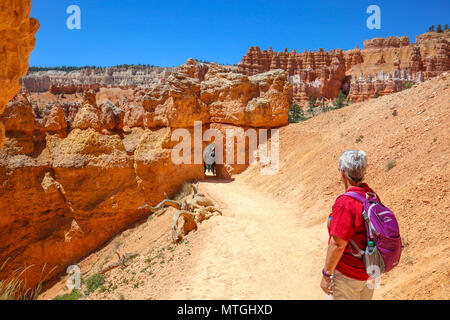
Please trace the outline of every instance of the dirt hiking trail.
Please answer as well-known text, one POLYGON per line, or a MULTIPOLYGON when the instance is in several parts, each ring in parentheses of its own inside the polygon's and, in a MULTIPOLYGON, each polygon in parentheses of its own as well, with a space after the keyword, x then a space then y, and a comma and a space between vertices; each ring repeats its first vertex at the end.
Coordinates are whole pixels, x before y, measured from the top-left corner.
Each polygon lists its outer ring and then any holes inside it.
MULTIPOLYGON (((199 183, 199 191, 212 199, 221 210, 223 214, 202 222, 197 231, 190 232, 179 245, 173 245, 170 236, 170 221, 174 212, 171 208, 157 216, 149 218, 146 222, 125 231, 108 244, 79 263, 82 273, 91 270, 85 279, 117 259, 114 253, 139 252, 139 256, 125 269, 117 268, 107 273, 104 287, 90 294, 86 299, 325 299, 326 297, 319 287, 321 270, 325 256, 327 236, 325 226, 305 226, 301 213, 294 205, 277 201, 270 196, 237 181, 206 180, 199 183)), ((43 294, 40 299, 51 299, 58 295, 71 292, 65 287, 67 277, 63 277, 61 281, 43 294)))
POLYGON ((200 245, 202 249, 191 277, 185 279, 192 289, 189 295, 175 294, 172 298, 211 299, 317 299, 325 298, 319 287, 321 264, 324 257, 314 257, 310 252, 318 243, 325 244, 320 239, 320 231, 302 228, 301 216, 294 206, 280 203, 268 196, 236 182, 226 183, 215 183, 203 182, 198 189, 216 202, 223 211, 223 216, 217 218, 207 232, 204 227, 200 231, 205 233, 204 240, 200 245))

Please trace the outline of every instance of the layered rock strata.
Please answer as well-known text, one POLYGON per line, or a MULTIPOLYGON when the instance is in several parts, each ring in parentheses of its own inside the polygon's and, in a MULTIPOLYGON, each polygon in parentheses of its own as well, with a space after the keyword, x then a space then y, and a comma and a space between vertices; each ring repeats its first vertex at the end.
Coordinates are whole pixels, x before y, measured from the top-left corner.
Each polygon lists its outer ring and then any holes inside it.
POLYGON ((327 100, 336 98, 340 89, 347 95, 351 93, 349 100, 360 101, 372 97, 377 90, 381 95, 403 90, 405 83, 410 81, 416 83, 432 78, 450 69, 450 33, 429 32, 416 37, 416 43, 410 43, 408 37, 376 38, 364 41, 363 51, 358 48, 346 51, 338 49, 327 52, 322 49, 313 52, 307 51, 298 54, 294 49, 290 52, 286 49, 282 52, 276 52, 271 49, 262 51, 257 47, 251 47, 238 65, 238 72, 247 75, 253 75, 275 69, 281 68, 288 73, 292 89, 290 95, 291 99, 304 106, 314 94, 317 98, 327 100))

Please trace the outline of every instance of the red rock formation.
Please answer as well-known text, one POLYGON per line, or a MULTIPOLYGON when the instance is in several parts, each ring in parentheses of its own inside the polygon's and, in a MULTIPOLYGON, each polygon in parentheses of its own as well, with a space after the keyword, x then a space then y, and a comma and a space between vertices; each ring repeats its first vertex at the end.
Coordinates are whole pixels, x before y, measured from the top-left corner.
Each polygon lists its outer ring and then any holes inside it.
POLYGON ((286 73, 280 70, 276 70, 248 77, 230 73, 223 73, 217 70, 211 70, 211 76, 208 72, 204 81, 201 86, 200 100, 208 106, 210 122, 259 127, 277 127, 287 123, 288 95, 290 88, 287 82, 287 77, 286 73))
POLYGON ((281 68, 288 72, 292 86, 292 90, 291 95, 294 100, 301 102, 308 100, 314 94, 318 97, 331 98, 336 97, 338 93, 345 76, 347 65, 350 67, 353 63, 359 61, 358 53, 354 52, 345 57, 342 50, 332 50, 326 53, 322 48, 317 52, 305 51, 299 55, 295 50, 289 53, 286 48, 284 52, 277 53, 272 50, 261 52, 258 47, 252 47, 247 53, 237 67, 239 72, 248 75, 253 75, 258 73, 281 68))
POLYGON ((65 115, 60 105, 56 104, 57 105, 54 105, 49 114, 46 118, 44 123, 41 129, 39 130, 44 131, 55 132, 64 130, 67 126, 67 124, 65 120, 65 115))
MULTIPOLYGON (((2 0, 0 3, 0 67, 0 116, 2 113, 7 103, 11 99, 19 92, 20 88, 19 78, 27 72, 29 56, 34 47, 35 41, 34 36, 39 27, 39 22, 35 19, 29 17, 31 6, 30 0, 2 0)), ((0 119, 0 149, 4 142, 4 126, 0 119)))
POLYGON ((124 125, 124 111, 116 106, 109 100, 100 105, 101 113, 101 121, 104 125, 106 129, 111 130, 117 129, 118 130, 122 130, 124 125))
MULTIPOLYGON (((350 91, 347 97, 348 100, 358 102, 366 100, 373 97, 377 91, 380 96, 389 94, 403 90, 408 82, 413 83, 422 82, 423 78, 413 78, 410 73, 403 70, 395 70, 390 73, 381 72, 374 75, 370 74, 366 76, 362 74, 358 77, 354 77, 350 91)), ((416 73, 415 76, 422 77, 422 73, 416 73)))
POLYGON ((166 126, 175 127, 190 127, 194 126, 194 120, 201 121, 205 124, 212 122, 254 126, 275 127, 287 124, 287 111, 289 104, 287 97, 289 90, 286 74, 280 70, 249 77, 232 72, 228 68, 213 64, 209 65, 203 81, 194 72, 194 67, 189 60, 188 63, 170 76, 165 84, 149 90, 143 90, 136 101, 129 101, 127 103, 135 106, 128 111, 141 114, 140 104, 145 109, 144 126, 148 128, 157 128, 166 126))
POLYGON ((92 128, 96 130, 101 130, 103 127, 101 115, 100 110, 96 103, 96 99, 95 94, 91 91, 85 93, 83 102, 81 107, 78 111, 73 122, 72 127, 77 128, 83 129, 92 128))
POLYGON ((424 34, 416 37, 416 43, 407 45, 407 41, 401 38, 389 38, 384 41, 377 39, 373 42, 365 43, 365 47, 362 53, 364 61, 359 65, 355 66, 347 73, 353 77, 353 80, 348 98, 351 100, 358 101, 372 97, 377 90, 381 95, 399 91, 404 89, 407 82, 418 83, 436 76, 450 69, 449 59, 450 55, 450 33, 440 33, 428 32, 424 34), (363 78, 359 75, 363 73, 363 78), (382 76, 379 72, 383 72, 382 76))
POLYGON ((21 95, 19 94, 10 101, 7 105, 2 116, 3 121, 7 132, 23 132, 28 135, 32 136, 34 129, 34 116, 33 112, 32 107, 27 98, 25 94, 21 95))
POLYGON ((369 40, 365 40, 364 43, 364 50, 378 49, 395 48, 405 47, 409 46, 409 37, 405 36, 401 37, 397 37, 381 38, 374 38, 369 40))
POLYGON ((409 44, 409 37, 376 38, 364 41, 364 50, 357 48, 343 52, 339 49, 326 52, 322 49, 317 52, 305 51, 299 54, 294 51, 275 52, 271 49, 262 51, 257 47, 251 47, 238 66, 238 72, 247 75, 253 75, 270 70, 280 68, 288 72, 292 90, 290 94, 291 99, 302 105, 306 104, 314 93, 318 99, 335 99, 340 89, 346 92, 352 91, 351 99, 356 99, 356 101, 373 96, 376 91, 385 94, 403 89, 406 81, 419 82, 438 75, 443 72, 450 70, 450 33, 442 33, 428 32, 423 35, 416 37, 416 44, 409 44), (391 74, 394 70, 403 71, 405 75, 409 73, 409 77, 403 76, 396 80, 387 78, 380 79, 379 73, 391 74), (361 72, 366 79, 356 83, 351 79, 359 79, 361 72), (368 83, 377 77, 377 83, 368 83))

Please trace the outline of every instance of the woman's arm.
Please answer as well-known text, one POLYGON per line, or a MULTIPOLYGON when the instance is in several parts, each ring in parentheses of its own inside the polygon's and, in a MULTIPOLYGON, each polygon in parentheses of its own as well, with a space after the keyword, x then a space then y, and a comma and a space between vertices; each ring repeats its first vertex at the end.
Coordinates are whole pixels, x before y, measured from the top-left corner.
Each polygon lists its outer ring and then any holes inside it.
MULTIPOLYGON (((341 258, 346 246, 348 242, 336 236, 332 236, 330 239, 330 242, 328 246, 327 253, 324 270, 326 273, 331 274, 333 273, 338 263, 341 258)), ((324 275, 322 278, 321 285, 320 285, 323 291, 328 294, 332 294, 331 288, 329 289, 331 278, 324 275)))

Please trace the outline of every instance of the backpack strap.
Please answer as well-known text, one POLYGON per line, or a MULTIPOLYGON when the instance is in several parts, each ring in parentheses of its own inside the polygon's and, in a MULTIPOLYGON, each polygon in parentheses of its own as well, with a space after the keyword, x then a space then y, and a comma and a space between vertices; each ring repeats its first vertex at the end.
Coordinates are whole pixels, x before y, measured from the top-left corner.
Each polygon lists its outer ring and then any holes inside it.
MULTIPOLYGON (((376 200, 377 199, 375 194, 373 193, 366 193, 366 197, 365 197, 360 194, 359 193, 350 191, 343 194, 339 196, 348 196, 355 200, 356 200, 363 204, 363 208, 362 215, 364 220, 366 224, 366 228, 369 232, 369 238, 373 240, 373 236, 372 229, 374 229, 368 215, 369 214, 365 212, 364 207, 367 202, 369 202, 369 197, 373 198, 376 200)), ((353 253, 351 246, 348 247, 350 247, 350 251, 353 256, 360 258, 362 258, 364 251, 360 249, 352 239, 349 240, 350 244, 357 250, 357 254, 353 253)))
POLYGON ((352 252, 351 246, 349 246, 351 254, 356 257, 361 258, 363 257, 364 251, 365 250, 361 250, 357 244, 351 239, 349 240, 350 244, 354 246, 354 247, 358 252, 356 254, 352 252))
POLYGON ((365 202, 370 200, 369 197, 376 200, 377 199, 374 193, 366 193, 366 197, 365 197, 358 193, 357 192, 349 191, 339 196, 348 196, 364 204, 365 204, 365 202))
POLYGON ((374 232, 376 235, 380 235, 379 234, 375 228, 370 220, 369 214, 372 208, 375 204, 379 204, 378 200, 377 202, 377 197, 375 193, 366 193, 366 198, 355 192, 348 192, 341 195, 346 195, 362 203, 363 204, 363 208, 362 215, 367 227, 367 229, 369 233, 369 237, 372 241, 374 232), (366 202, 370 202, 368 206, 368 210, 367 213, 364 209, 364 208, 368 203, 366 202))

